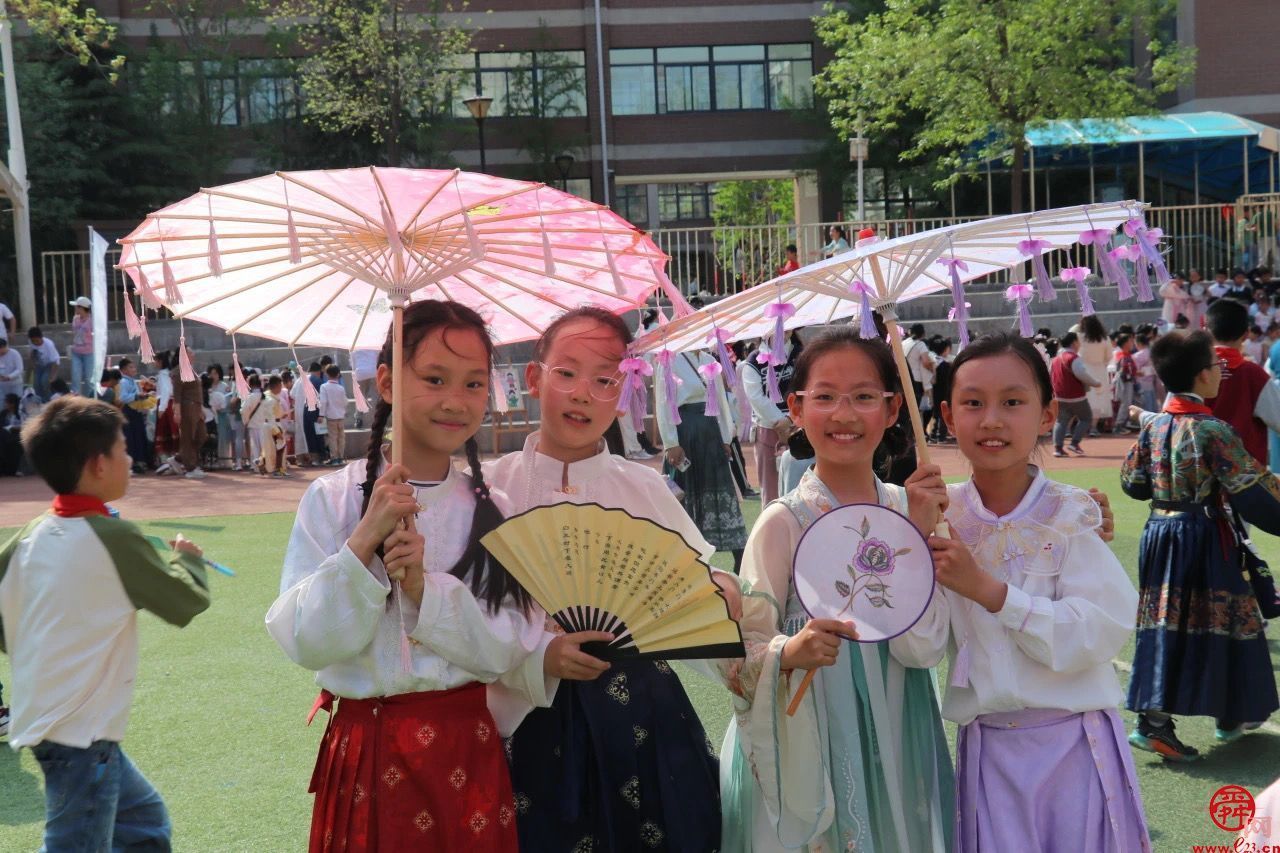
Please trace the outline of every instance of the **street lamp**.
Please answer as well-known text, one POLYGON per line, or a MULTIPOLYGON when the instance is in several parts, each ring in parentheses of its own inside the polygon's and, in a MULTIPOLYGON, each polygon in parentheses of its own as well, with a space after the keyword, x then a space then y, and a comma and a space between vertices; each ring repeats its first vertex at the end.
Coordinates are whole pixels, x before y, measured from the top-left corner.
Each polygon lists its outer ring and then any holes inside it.
POLYGON ((865 223, 864 192, 864 163, 868 159, 869 151, 868 139, 861 136, 861 130, 856 130, 857 135, 849 140, 849 152, 850 160, 856 162, 857 172, 857 217, 860 224, 865 223))
POLYGON ((567 192, 567 182, 569 178, 569 174, 575 161, 574 155, 567 153, 562 153, 554 158, 555 165, 560 174, 562 181, 562 190, 567 192))
POLYGON ((483 173, 487 172, 483 126, 493 100, 491 97, 485 97, 478 94, 463 101, 477 125, 478 133, 480 164, 480 171, 483 173))

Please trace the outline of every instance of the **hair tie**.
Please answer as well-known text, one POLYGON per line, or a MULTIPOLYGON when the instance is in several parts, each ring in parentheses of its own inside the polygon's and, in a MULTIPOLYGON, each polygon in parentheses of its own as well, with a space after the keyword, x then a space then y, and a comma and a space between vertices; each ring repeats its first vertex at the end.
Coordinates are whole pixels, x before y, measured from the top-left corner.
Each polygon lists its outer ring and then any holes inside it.
POLYGON ((485 501, 490 500, 490 494, 487 487, 477 487, 473 490, 477 496, 478 500, 485 501))

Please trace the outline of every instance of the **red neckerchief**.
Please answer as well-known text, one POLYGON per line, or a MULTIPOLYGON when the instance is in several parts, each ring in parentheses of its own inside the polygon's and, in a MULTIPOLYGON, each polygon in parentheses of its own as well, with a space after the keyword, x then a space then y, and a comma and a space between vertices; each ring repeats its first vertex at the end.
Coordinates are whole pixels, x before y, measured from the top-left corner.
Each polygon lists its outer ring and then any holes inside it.
POLYGON ((79 517, 94 514, 105 516, 110 515, 104 502, 93 496, 78 494, 58 494, 52 502, 52 510, 55 515, 62 517, 79 517))
POLYGON ((1229 370, 1238 369, 1245 360, 1243 353, 1239 350, 1231 347, 1215 346, 1216 355, 1225 363, 1225 367, 1229 370))
POLYGON ((1208 406, 1189 397, 1178 395, 1169 395, 1163 408, 1163 412, 1177 415, 1182 414, 1191 414, 1212 415, 1212 411, 1208 406))

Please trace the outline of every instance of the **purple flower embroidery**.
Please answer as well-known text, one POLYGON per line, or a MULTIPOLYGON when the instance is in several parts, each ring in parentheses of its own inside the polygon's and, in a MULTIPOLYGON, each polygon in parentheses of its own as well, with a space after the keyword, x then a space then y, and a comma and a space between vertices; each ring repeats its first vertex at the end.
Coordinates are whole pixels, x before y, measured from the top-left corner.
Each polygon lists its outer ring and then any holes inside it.
POLYGON ((863 594, 872 606, 893 609, 889 584, 883 579, 894 572, 896 557, 910 553, 910 548, 895 549, 882 540, 869 536, 871 529, 869 518, 865 516, 859 528, 848 528, 858 534, 861 541, 848 568, 851 583, 836 580, 835 587, 837 594, 847 599, 846 606, 840 611, 841 615, 851 608, 857 596, 863 594))
POLYGON ((854 561, 858 568, 865 572, 880 575, 887 575, 892 573, 894 569, 894 552, 892 548, 881 540, 873 538, 863 539, 859 545, 854 561))

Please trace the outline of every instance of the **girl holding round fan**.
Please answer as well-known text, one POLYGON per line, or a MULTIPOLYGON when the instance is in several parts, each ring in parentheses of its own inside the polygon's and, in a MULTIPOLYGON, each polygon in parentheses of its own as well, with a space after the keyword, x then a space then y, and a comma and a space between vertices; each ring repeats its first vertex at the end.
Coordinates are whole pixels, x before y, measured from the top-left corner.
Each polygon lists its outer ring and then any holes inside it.
POLYGON ((882 504, 908 516, 921 530, 932 530, 946 502, 946 489, 937 466, 921 466, 902 488, 879 481, 872 467, 879 447, 900 455, 908 444, 896 422, 903 397, 891 351, 882 340, 860 338, 856 329, 843 329, 807 342, 793 375, 788 399, 791 418, 813 447, 817 461, 792 492, 764 508, 748 540, 741 577, 753 588, 744 601, 741 625, 747 649, 746 659, 726 662, 725 675, 734 697, 734 715, 722 751, 724 851, 847 850, 924 853, 951 849, 953 776, 930 670, 943 656, 940 648, 925 658, 913 652, 912 633, 933 628, 939 609, 931 603, 915 629, 883 643, 851 643, 858 630, 853 622, 808 618, 791 583, 793 559, 804 531, 821 515, 838 506, 854 503, 882 504), (786 712, 805 669, 818 672, 793 717, 786 712))
POLYGON ((420 301, 404 311, 404 435, 390 436, 392 338, 383 346, 377 370, 378 401, 367 456, 313 482, 302 499, 285 558, 280 594, 267 615, 267 629, 294 663, 315 671, 322 691, 312 712, 335 707, 322 740, 310 789, 315 795, 310 850, 388 851, 409 849, 511 851, 517 844, 510 779, 495 721, 487 709, 484 683, 519 665, 543 640, 543 616, 501 565, 489 559, 478 540, 503 520, 482 473, 475 438, 487 407, 493 350, 484 322, 473 310, 452 302, 420 301), (389 465, 385 442, 402 442, 403 465, 389 465), (451 455, 464 446, 471 474, 455 470, 451 455))
MULTIPOLYGON (((704 853, 720 849, 718 763, 698 718, 672 667, 664 661, 644 660, 607 663, 583 652, 579 640, 612 637, 585 633, 557 636, 550 626, 546 646, 490 689, 490 706, 503 730, 514 729, 509 751, 521 851, 605 850, 615 852, 658 850, 704 853)), ((526 370, 526 384, 541 409, 541 430, 529 436, 523 449, 485 467, 486 478, 510 497, 514 512, 560 503, 592 503, 622 509, 679 533, 706 560, 714 551, 656 471, 623 458, 616 417, 621 393, 620 365, 632 336, 620 317, 591 306, 567 312, 546 329, 526 370)), ((715 577, 735 610, 737 585, 732 577, 716 571, 715 577)))
POLYGON ((968 482, 951 486, 946 514, 952 538, 930 538, 940 590, 934 635, 916 634, 920 655, 948 646, 950 663, 942 716, 960 725, 956 744, 956 852, 1010 849, 1147 852, 1151 849, 1132 757, 1117 707, 1123 696, 1112 661, 1132 635, 1138 596, 1121 563, 1102 540, 1103 515, 1087 491, 1050 480, 1033 462, 1037 442, 1051 430, 1057 415, 1049 374, 1040 355, 1026 338, 998 333, 975 341, 954 361, 950 394, 940 410, 974 472, 968 482))

